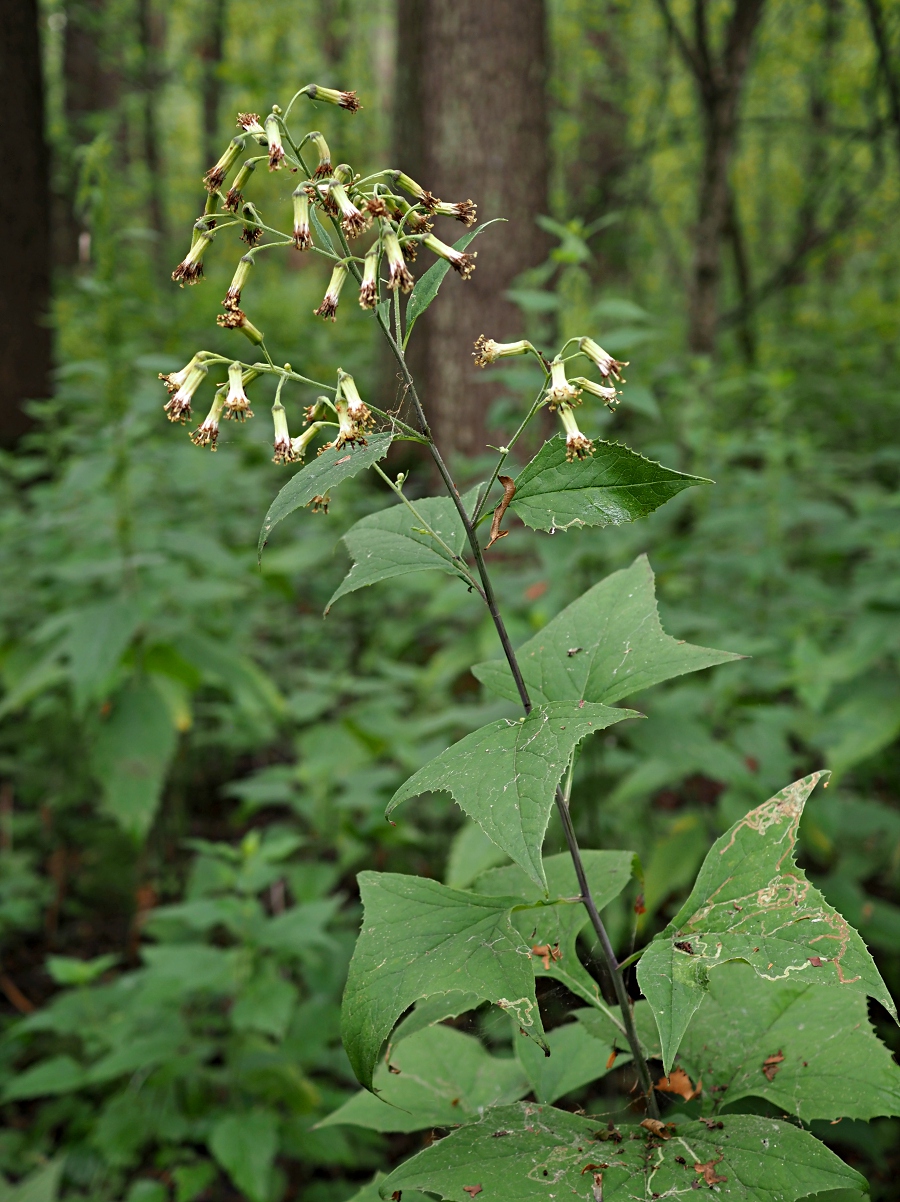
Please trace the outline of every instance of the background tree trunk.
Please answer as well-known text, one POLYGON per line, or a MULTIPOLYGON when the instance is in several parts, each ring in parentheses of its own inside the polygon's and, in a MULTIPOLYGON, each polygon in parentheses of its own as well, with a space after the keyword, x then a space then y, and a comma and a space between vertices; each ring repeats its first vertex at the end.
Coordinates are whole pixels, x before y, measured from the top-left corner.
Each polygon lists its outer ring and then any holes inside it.
POLYGON ((215 164, 233 133, 224 138, 219 129, 219 113, 222 89, 220 71, 223 58, 226 20, 226 0, 209 0, 206 26, 199 50, 202 67, 201 95, 204 160, 203 171, 215 164))
POLYGON ((6 184, 0 191, 0 224, 5 231, 3 280, 0 289, 0 445, 10 449, 31 424, 22 406, 25 400, 48 396, 53 337, 46 318, 50 299, 51 252, 48 153, 45 139, 41 54, 36 0, 6 0, 0 7, 0 78, 3 82, 8 117, 0 130, 0 158, 4 165, 6 184))
MULTIPOLYGON (((444 200, 476 200, 480 222, 503 215, 510 224, 493 228, 477 240, 478 267, 467 284, 452 275, 421 323, 413 364, 423 382, 423 394, 441 446, 469 455, 483 453, 488 436, 485 414, 498 384, 473 366, 472 344, 481 332, 502 341, 521 335, 519 311, 502 295, 519 273, 544 259, 547 245, 533 218, 547 211, 548 138, 545 87, 546 63, 544 0, 454 0, 398 0, 398 84, 395 123, 396 163, 444 200)), ((464 228, 443 217, 435 232, 452 244, 464 228)))

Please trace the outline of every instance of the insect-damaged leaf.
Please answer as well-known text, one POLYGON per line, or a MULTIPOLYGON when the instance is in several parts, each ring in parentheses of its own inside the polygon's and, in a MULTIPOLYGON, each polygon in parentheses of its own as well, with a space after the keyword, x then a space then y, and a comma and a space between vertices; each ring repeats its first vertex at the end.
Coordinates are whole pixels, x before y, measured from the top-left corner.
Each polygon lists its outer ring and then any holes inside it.
POLYGON ((517 898, 485 897, 450 889, 432 880, 396 874, 363 872, 358 877, 365 915, 350 967, 342 1005, 342 1037, 350 1062, 360 1083, 371 1090, 374 1068, 383 1042, 402 1013, 417 1000, 461 989, 499 1005, 514 1015, 521 1028, 541 1042, 543 1031, 534 992, 534 976, 529 951, 510 919, 511 908, 517 904, 517 898))
POLYGON ((895 1006, 860 936, 824 899, 794 862, 793 853, 804 803, 823 773, 815 773, 790 785, 740 820, 713 845, 705 860, 692 893, 672 922, 647 948, 638 966, 638 981, 653 1010, 660 1033, 663 1062, 668 1073, 691 1017, 704 999, 710 971, 729 960, 740 959, 750 964, 759 976, 771 980, 801 979, 812 984, 837 987, 877 998, 896 1018, 895 1006))
POLYGON ((535 457, 515 479, 516 491, 511 507, 527 526, 542 530, 563 530, 575 526, 621 524, 645 517, 685 488, 713 481, 671 470, 619 444, 596 441, 593 456, 573 462, 566 461, 566 437, 559 435, 547 441, 535 457))
POLYGON ((635 711, 615 709, 599 704, 565 702, 536 707, 528 716, 517 721, 498 720, 463 738, 421 769, 394 794, 386 810, 388 815, 403 801, 427 791, 447 791, 488 836, 539 885, 546 885, 541 853, 555 791, 577 744, 588 734, 635 715, 635 711))
POLYGON ((380 1184, 381 1196, 388 1200, 397 1190, 418 1189, 450 1202, 467 1202, 467 1187, 480 1183, 485 1197, 510 1202, 546 1202, 549 1190, 557 1196, 608 1202, 629 1202, 634 1198, 679 1196, 715 1175, 718 1196, 737 1202, 793 1202, 812 1193, 840 1189, 867 1191, 866 1180, 807 1132, 781 1121, 750 1115, 726 1116, 721 1129, 710 1130, 701 1122, 680 1122, 666 1141, 660 1141, 638 1126, 621 1126, 612 1140, 605 1124, 546 1106, 522 1103, 489 1111, 480 1122, 464 1126, 406 1161, 380 1184))
MULTIPOLYGON (((642 554, 629 568, 617 571, 587 591, 519 649, 517 655, 533 703, 582 699, 609 704, 672 677, 741 658, 734 654, 696 646, 672 638, 663 632, 658 616, 653 574, 646 556, 642 554)), ((475 666, 472 673, 494 693, 512 700, 519 700, 509 668, 504 661, 488 661, 475 666)))
MULTIPOLYGON (((391 1049, 389 1063, 380 1063, 374 1078, 374 1087, 379 1097, 361 1090, 317 1126, 354 1125, 384 1131, 415 1131, 435 1126, 453 1126, 480 1115, 485 1109, 517 1100, 529 1091, 530 1085, 522 1066, 516 1059, 491 1056, 477 1038, 443 1025, 435 1025, 413 1034, 391 1049)), ((520 1039, 521 1043, 534 1048, 541 1061, 546 1059, 542 1051, 528 1039, 520 1039)))
POLYGON ((340 448, 330 447, 314 460, 300 469, 280 491, 269 508, 259 535, 258 552, 260 557, 273 528, 292 512, 307 505, 317 496, 324 496, 330 489, 386 456, 394 436, 390 432, 373 434, 366 445, 340 448))
MULTIPOLYGON (((530 949, 550 949, 544 952, 531 952, 535 974, 550 976, 566 985, 574 993, 595 1005, 600 999, 599 987, 578 959, 576 948, 577 937, 588 921, 588 913, 579 899, 579 887, 570 855, 563 853, 547 857, 544 862, 548 893, 551 898, 564 899, 558 904, 513 912, 512 919, 530 949)), ((632 852, 585 850, 581 855, 595 905, 601 910, 621 892, 631 878, 634 858, 632 852)), ((539 903, 546 894, 519 867, 512 865, 485 872, 472 887, 480 894, 515 896, 524 906, 539 903)))

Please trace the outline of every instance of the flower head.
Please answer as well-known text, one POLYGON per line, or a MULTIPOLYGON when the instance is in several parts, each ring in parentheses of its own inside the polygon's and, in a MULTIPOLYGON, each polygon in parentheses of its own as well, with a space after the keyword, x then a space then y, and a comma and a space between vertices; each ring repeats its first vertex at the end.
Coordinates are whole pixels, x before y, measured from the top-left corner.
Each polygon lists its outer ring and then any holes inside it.
POLYGON ((533 350, 532 344, 526 340, 509 343, 499 343, 491 339, 486 339, 482 333, 476 341, 473 353, 476 366, 483 368, 501 358, 521 355, 533 350))
POLYGON ((342 218, 341 224, 348 237, 355 238, 367 228, 369 221, 349 197, 343 184, 334 179, 331 184, 330 189, 331 196, 337 206, 342 218))
POLYGON ((327 428, 328 423, 322 422, 314 422, 299 436, 291 439, 291 448, 294 459, 298 461, 303 459, 308 448, 322 429, 327 428))
POLYGON ((315 315, 334 321, 336 310, 338 306, 340 293, 348 274, 347 266, 343 263, 339 263, 333 270, 327 291, 320 306, 314 311, 315 315))
POLYGON ((406 265, 401 247, 397 236, 389 222, 382 222, 384 250, 388 265, 388 277, 387 286, 390 291, 399 287, 405 293, 411 290, 414 283, 413 278, 406 265))
POLYGON ((213 193, 219 189, 244 147, 244 140, 243 136, 236 136, 229 144, 226 150, 214 166, 205 173, 203 180, 208 192, 213 193))
POLYGON ((433 212, 440 203, 440 200, 410 177, 401 171, 394 171, 389 174, 396 184, 413 197, 429 212, 433 212))
POLYGON ((594 454, 594 443, 582 434, 577 425, 571 405, 562 402, 558 407, 558 412, 563 424, 566 434, 566 458, 570 463, 576 459, 581 460, 594 454))
POLYGON ((225 329, 239 329, 255 345, 261 344, 264 340, 264 335, 254 326, 240 309, 230 309, 223 314, 218 315, 216 319, 217 325, 225 329))
POLYGON ((302 184, 292 193, 293 209, 293 244, 298 250, 303 251, 310 249, 313 245, 310 231, 309 216, 309 207, 310 199, 306 184, 302 184))
POLYGON ((389 214, 387 206, 384 200, 381 196, 376 195, 366 201, 365 207, 371 216, 375 218, 387 218, 389 214))
POLYGON ((170 421, 184 423, 191 415, 191 402, 194 395, 206 377, 208 369, 204 363, 198 361, 198 355, 191 362, 182 372, 177 374, 181 381, 179 386, 174 392, 170 391, 170 398, 163 407, 170 421))
POLYGON ((362 400, 352 375, 338 369, 339 395, 345 401, 349 417, 359 431, 371 430, 375 424, 375 419, 368 407, 362 400))
POLYGON ((172 273, 172 279, 177 282, 183 287, 185 283, 191 285, 197 282, 203 274, 203 255, 213 239, 213 235, 208 229, 204 229, 199 232, 186 256, 172 273))
POLYGON ((187 365, 178 371, 170 373, 159 373, 158 378, 163 381, 170 395, 178 391, 188 378, 193 369, 204 362, 209 355, 209 352, 201 351, 194 355, 187 365))
POLYGON ((228 390, 224 403, 225 409, 224 416, 225 420, 235 420, 242 422, 254 416, 244 389, 244 383, 255 376, 254 372, 250 371, 245 374, 240 363, 234 361, 229 368, 228 390))
POLYGON ((584 377, 574 377, 572 382, 586 392, 603 400, 609 408, 614 408, 619 402, 621 394, 615 387, 600 385, 584 377))
POLYGON ((369 249, 365 257, 363 277, 359 297, 359 304, 364 309, 375 309, 378 301, 378 283, 379 245, 377 240, 369 249))
POLYGON ((237 120, 238 126, 248 133, 256 135, 263 135, 265 131, 259 120, 259 115, 254 113, 239 113, 237 120))
POLYGON ((272 112, 265 120, 265 134, 268 142, 269 152, 269 170, 273 171, 281 168, 285 156, 281 136, 281 130, 278 116, 272 112))
POLYGON ((273 462, 280 464, 293 462, 296 458, 288 428, 286 412, 279 398, 272 407, 272 412, 274 427, 273 462))
MULTIPOLYGON (((344 381, 345 373, 339 372, 339 386, 334 405, 338 417, 339 429, 337 437, 331 445, 336 449, 356 444, 367 445, 365 434, 365 429, 351 413, 348 399, 344 393, 344 381)), ((359 399, 354 386, 353 390, 359 405, 371 419, 368 410, 359 399)))
POLYGON ((252 201, 243 204, 242 208, 243 228, 240 237, 251 248, 258 244, 262 237, 262 218, 252 201))
POLYGON ((201 425, 189 435, 195 446, 209 446, 214 453, 217 448, 217 442, 219 430, 219 421, 224 402, 224 389, 219 389, 215 396, 213 404, 207 416, 201 425))
POLYGON ((327 88, 317 85, 309 85, 305 92, 311 100, 318 100, 341 107, 352 113, 357 112, 361 107, 355 91, 344 91, 327 88))
POLYGON ((621 369, 628 367, 628 362, 620 362, 616 360, 593 340, 587 337, 581 337, 579 341, 579 350, 594 362, 603 377, 607 378, 611 376, 617 380, 621 381, 621 369))
POLYGON ((314 173, 314 178, 329 177, 332 173, 332 161, 329 147, 323 135, 317 131, 309 133, 308 137, 315 147, 319 157, 318 165, 314 173))
POLYGON ((453 203, 438 201, 432 210, 435 214, 450 216, 469 227, 475 224, 477 220, 477 204, 469 199, 464 201, 453 203))
POLYGON ((475 269, 475 260, 477 253, 467 253, 461 252, 443 242, 432 234, 428 233, 422 238, 422 243, 440 257, 446 260, 455 271, 460 275, 463 280, 468 280, 475 269))
POLYGON ((551 364, 551 382, 544 395, 544 400, 552 411, 564 404, 572 405, 579 403, 580 390, 574 387, 566 378, 565 361, 558 359, 554 359, 551 364))
POLYGON ((227 309, 239 309, 242 291, 254 262, 252 254, 245 254, 240 260, 225 297, 222 302, 222 306, 227 309))
POLYGON ((255 169, 255 161, 247 160, 242 165, 225 197, 224 204, 225 209, 236 214, 243 201, 243 195, 242 190, 255 169))

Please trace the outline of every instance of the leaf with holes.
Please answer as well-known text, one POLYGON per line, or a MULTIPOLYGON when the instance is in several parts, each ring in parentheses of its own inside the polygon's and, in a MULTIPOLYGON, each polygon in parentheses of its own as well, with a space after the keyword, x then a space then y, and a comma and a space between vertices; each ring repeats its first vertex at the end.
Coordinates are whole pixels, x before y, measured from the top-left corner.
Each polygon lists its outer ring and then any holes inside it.
POLYGON ((566 702, 537 707, 526 717, 514 722, 502 719, 468 735, 417 772, 393 796, 386 810, 388 816, 399 803, 427 791, 448 791, 464 811, 475 820, 492 841, 507 854, 539 885, 546 885, 541 852, 556 789, 578 743, 590 733, 601 730, 625 718, 636 716, 635 712, 580 702, 566 702))
MULTIPOLYGON (((533 703, 583 699, 608 704, 673 677, 741 658, 734 654, 687 644, 664 633, 659 620, 653 574, 646 556, 642 554, 629 568, 617 571, 585 592, 516 652, 533 703)), ((493 692, 512 701, 519 698, 508 665, 502 661, 488 661, 475 666, 472 673, 493 692)))
POLYGON ((711 971, 730 960, 744 960, 764 979, 775 981, 793 979, 876 997, 896 1018, 893 1001, 859 935, 824 899, 794 862, 793 854, 800 820, 806 800, 823 774, 819 771, 792 784, 740 820, 711 847, 690 897, 666 929, 648 946, 638 965, 638 980, 658 1022, 664 1066, 668 1073, 690 1019, 705 997, 711 971))

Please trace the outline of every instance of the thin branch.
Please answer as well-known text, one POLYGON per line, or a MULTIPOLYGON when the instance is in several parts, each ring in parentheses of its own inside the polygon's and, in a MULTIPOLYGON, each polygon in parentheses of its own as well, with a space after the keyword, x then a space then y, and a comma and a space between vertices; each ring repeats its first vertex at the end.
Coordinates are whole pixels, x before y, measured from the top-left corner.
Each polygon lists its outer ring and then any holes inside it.
POLYGON ((874 43, 877 50, 881 72, 883 76, 888 98, 888 104, 898 143, 898 153, 900 153, 900 79, 895 72, 882 8, 879 0, 864 0, 874 43))

